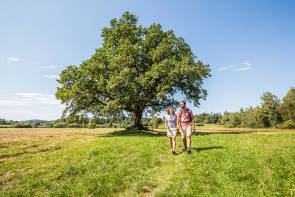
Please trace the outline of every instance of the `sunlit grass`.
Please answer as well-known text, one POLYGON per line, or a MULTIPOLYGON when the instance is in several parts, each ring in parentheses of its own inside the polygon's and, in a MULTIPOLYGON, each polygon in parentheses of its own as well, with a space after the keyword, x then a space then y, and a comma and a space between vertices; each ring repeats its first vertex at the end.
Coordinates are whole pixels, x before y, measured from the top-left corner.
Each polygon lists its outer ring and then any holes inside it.
POLYGON ((253 133, 231 134, 200 133, 192 137, 192 154, 186 154, 182 152, 181 136, 177 136, 177 155, 172 155, 169 151, 168 142, 164 133, 152 132, 119 131, 111 133, 115 130, 101 129, 88 130, 78 129, 22 129, 22 132, 0 129, 0 137, 6 136, 6 140, 1 139, 0 148, 0 196, 116 196, 224 196, 290 196, 295 188, 295 133, 253 133), (12 136, 8 137, 10 132, 12 136))

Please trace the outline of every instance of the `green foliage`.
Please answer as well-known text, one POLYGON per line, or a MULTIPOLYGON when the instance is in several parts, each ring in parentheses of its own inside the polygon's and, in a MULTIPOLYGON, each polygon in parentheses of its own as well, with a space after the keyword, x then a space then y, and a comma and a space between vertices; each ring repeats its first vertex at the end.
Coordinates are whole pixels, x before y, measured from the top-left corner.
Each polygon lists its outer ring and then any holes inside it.
POLYGON ((109 123, 105 123, 107 124, 96 124, 96 128, 116 128, 116 126, 109 123))
POLYGON ((280 124, 279 127, 279 128, 284 129, 295 129, 295 121, 291 120, 287 120, 289 121, 286 121, 280 124))
POLYGON ((0 119, 0 125, 11 125, 17 123, 17 121, 10 120, 0 119))
POLYGON ((54 123, 53 128, 63 128, 67 127, 67 123, 63 122, 59 122, 55 124, 54 123))
POLYGON ((269 127, 268 124, 267 116, 263 113, 263 111, 260 107, 256 107, 253 112, 253 116, 252 116, 254 120, 254 124, 252 128, 264 128, 269 127))
POLYGON ((0 119, 0 125, 6 125, 6 120, 4 119, 0 119))
POLYGON ((81 125, 77 123, 72 123, 65 126, 68 128, 81 128, 81 125))
POLYGON ((283 101, 282 105, 281 106, 281 110, 280 110, 284 120, 291 120, 295 121, 295 88, 291 88, 288 92, 286 96, 282 99, 283 101))
POLYGON ((260 107, 256 107, 254 110, 251 106, 250 108, 246 108, 245 110, 241 109, 240 112, 234 112, 236 113, 229 112, 225 112, 221 119, 221 124, 228 128, 266 128, 270 127, 269 125, 269 121, 266 114, 264 112, 260 107))
POLYGON ((49 122, 48 121, 36 119, 31 119, 33 120, 28 120, 24 122, 28 122, 28 123, 33 125, 34 123, 37 127, 38 126, 41 124, 49 122))
POLYGON ((97 128, 96 127, 95 121, 94 121, 91 119, 90 119, 88 124, 88 128, 91 129, 97 128))
POLYGON ((280 105, 280 101, 278 97, 273 94, 269 92, 265 92, 261 97, 262 102, 263 100, 262 106, 262 110, 266 117, 267 117, 267 121, 266 125, 270 127, 277 127, 280 122, 282 121, 281 116, 279 112, 280 105))
POLYGON ((225 111, 220 121, 221 124, 224 125, 228 122, 229 122, 230 118, 230 112, 225 111))
POLYGON ((44 124, 43 124, 40 126, 38 127, 45 128, 53 128, 53 126, 54 124, 49 122, 44 124))
POLYGON ((222 116, 220 113, 215 113, 211 114, 207 113, 201 113, 201 114, 194 116, 195 122, 197 123, 212 124, 216 124, 220 123, 222 116))
POLYGON ((28 123, 22 122, 18 122, 20 123, 16 123, 11 126, 14 128, 32 128, 32 125, 28 123))
POLYGON ((239 127, 240 123, 241 125, 241 120, 238 114, 239 113, 230 113, 229 116, 229 120, 225 125, 225 127, 232 128, 239 127))
MULTIPOLYGON (((277 96, 269 92, 265 92, 261 97, 262 102, 261 107, 258 106, 255 108, 250 107, 245 109, 241 108, 239 112, 231 113, 233 112, 225 112, 221 118, 220 123, 226 127, 232 128, 236 127, 251 128, 266 128, 273 127, 271 128, 277 127, 282 121, 282 116, 281 112, 287 108, 281 106, 280 100, 277 96)), ((293 109, 290 106, 289 110, 293 109)), ((286 102, 289 99, 285 99, 286 102)), ((202 116, 200 119, 204 119, 202 116)), ((287 104, 284 105, 287 106, 287 104)))
POLYGON ((127 127, 131 122, 132 121, 128 119, 124 119, 120 121, 120 124, 121 128, 127 128, 127 127))
POLYGON ((76 66, 71 65, 61 72, 59 82, 62 86, 57 88, 56 96, 66 107, 64 113, 76 114, 83 113, 91 113, 96 116, 105 116, 110 113, 126 111, 132 113, 132 121, 136 126, 140 125, 143 112, 151 110, 155 112, 159 111, 165 108, 169 105, 174 105, 178 103, 172 96, 177 92, 181 91, 188 101, 192 101, 196 106, 199 105, 199 100, 205 98, 207 94, 206 90, 202 88, 203 79, 209 77, 210 70, 209 65, 204 65, 201 61, 197 61, 189 46, 182 38, 175 35, 172 30, 167 31, 163 31, 160 24, 153 24, 148 27, 142 27, 137 24, 138 19, 135 15, 125 12, 120 19, 114 19, 110 21, 110 26, 103 29, 101 34, 103 41, 102 45, 91 58, 76 66))
POLYGON ((40 126, 40 123, 36 122, 34 123, 32 123, 32 127, 36 128, 40 126))
POLYGON ((150 125, 154 128, 158 128, 158 127, 160 123, 160 121, 158 117, 157 116, 153 116, 151 120, 150 121, 150 125))

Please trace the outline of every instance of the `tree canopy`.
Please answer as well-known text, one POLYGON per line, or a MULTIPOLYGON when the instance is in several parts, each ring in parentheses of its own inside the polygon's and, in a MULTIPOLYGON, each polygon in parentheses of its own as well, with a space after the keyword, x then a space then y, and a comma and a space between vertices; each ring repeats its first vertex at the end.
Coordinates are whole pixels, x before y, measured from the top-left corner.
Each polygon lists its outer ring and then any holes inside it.
POLYGON ((280 105, 281 103, 279 98, 275 95, 270 92, 265 92, 261 97, 262 102, 263 100, 262 106, 262 110, 263 112, 266 116, 268 121, 267 125, 271 127, 275 127, 279 124, 281 120, 281 116, 279 112, 280 105))
POLYGON ((187 100, 198 106, 200 99, 205 99, 207 94, 206 90, 202 87, 203 79, 210 76, 210 70, 209 65, 204 65, 201 61, 197 61, 197 57, 193 53, 190 47, 183 38, 176 36, 172 30, 164 31, 160 24, 153 24, 148 27, 143 27, 138 24, 138 18, 129 12, 125 12, 120 19, 111 19, 109 27, 103 28, 101 35, 103 42, 101 47, 97 49, 94 55, 77 66, 71 65, 61 72, 59 82, 62 86, 57 88, 56 97, 62 101, 66 106, 64 113, 76 114, 81 113, 90 113, 97 115, 126 111, 131 112, 134 125, 139 126, 144 110, 160 111, 170 105, 175 105, 179 102, 173 97, 176 92, 181 92, 187 100))
POLYGON ((281 112, 283 116, 284 120, 290 120, 295 121, 295 88, 291 88, 288 92, 286 96, 283 98, 283 102, 281 108, 281 112))

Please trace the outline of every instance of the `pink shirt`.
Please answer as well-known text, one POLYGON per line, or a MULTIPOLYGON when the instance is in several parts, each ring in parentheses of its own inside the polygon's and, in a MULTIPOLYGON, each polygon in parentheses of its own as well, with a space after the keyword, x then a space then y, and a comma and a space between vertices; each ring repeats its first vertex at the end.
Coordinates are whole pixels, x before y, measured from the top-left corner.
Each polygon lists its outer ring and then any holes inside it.
POLYGON ((180 120, 181 122, 181 126, 184 127, 190 126, 193 123, 188 121, 192 120, 193 119, 189 117, 192 117, 192 112, 189 108, 189 110, 185 109, 185 110, 180 109, 177 114, 177 116, 180 120), (182 114, 181 112, 182 110, 182 114))

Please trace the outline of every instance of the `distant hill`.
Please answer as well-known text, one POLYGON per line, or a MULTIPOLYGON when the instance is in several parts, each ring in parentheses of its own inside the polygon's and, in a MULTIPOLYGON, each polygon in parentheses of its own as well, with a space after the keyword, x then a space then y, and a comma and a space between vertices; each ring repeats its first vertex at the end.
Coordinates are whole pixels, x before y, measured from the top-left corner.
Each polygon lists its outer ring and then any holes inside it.
POLYGON ((33 120, 20 121, 22 122, 26 122, 30 124, 36 123, 40 123, 40 124, 49 122, 51 121, 46 120, 32 119, 33 120))

